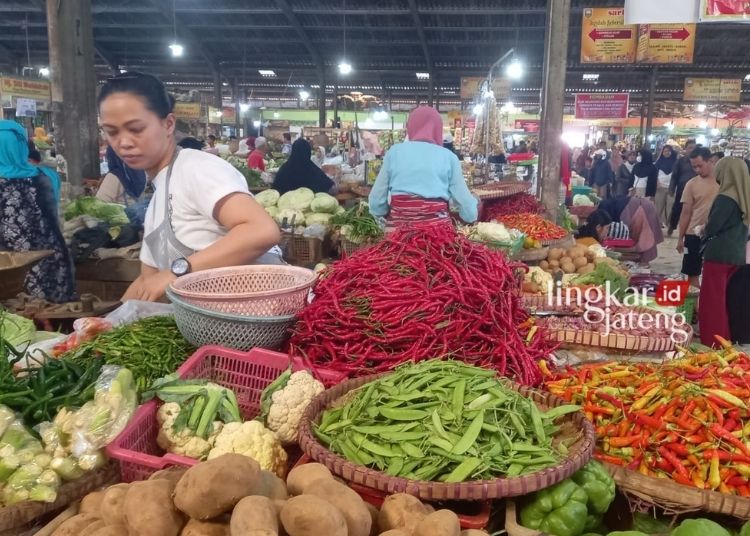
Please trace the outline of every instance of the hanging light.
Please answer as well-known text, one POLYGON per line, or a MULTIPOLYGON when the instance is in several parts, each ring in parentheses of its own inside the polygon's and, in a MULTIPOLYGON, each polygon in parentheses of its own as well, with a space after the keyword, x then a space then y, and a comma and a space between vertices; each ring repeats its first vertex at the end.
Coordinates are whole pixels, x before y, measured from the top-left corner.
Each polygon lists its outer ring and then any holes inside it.
POLYGON ((388 119, 389 115, 387 111, 380 109, 381 110, 376 110, 373 114, 373 119, 376 121, 384 121, 388 119))
POLYGON ((338 67, 339 73, 343 75, 347 75, 351 73, 353 69, 352 65, 347 61, 346 60, 342 60, 338 65, 338 67))
POLYGON ((242 112, 246 112, 250 109, 250 105, 246 103, 241 103, 240 106, 240 111, 242 112))
POLYGON ((173 43, 169 45, 169 49, 170 49, 173 57, 180 57, 183 55, 184 51, 184 47, 181 45, 177 43, 173 43))
POLYGON ((479 104, 477 104, 473 107, 473 111, 474 115, 479 115, 483 113, 484 107, 480 102, 479 104))
POLYGON ((273 112, 273 117, 275 118, 279 118, 280 116, 278 112, 273 112))
POLYGON ((310 95, 309 92, 303 89, 304 90, 300 90, 299 95, 299 96, 301 100, 305 100, 309 99, 310 95))
POLYGON ((45 67, 41 68, 40 68, 38 72, 41 77, 48 77, 50 73, 50 72, 49 68, 45 67))
POLYGON ((708 123, 706 121, 702 121, 699 126, 700 126, 701 129, 706 129, 708 127, 708 123))
POLYGON ((697 111, 701 113, 706 111, 707 106, 704 104, 698 104, 696 108, 697 111))
POLYGON ((711 130, 711 135, 715 137, 719 135, 720 134, 720 130, 716 128, 715 128, 711 130))
POLYGON ((254 122, 253 120, 253 125, 256 129, 260 127, 261 125, 261 121, 259 120, 255 120, 254 122))
POLYGON ((669 131, 673 131, 675 128, 675 124, 672 120, 672 122, 670 122, 665 125, 666 127, 669 131))
POLYGON ((524 68, 522 63, 518 59, 514 59, 506 68, 506 75, 510 78, 515 80, 519 79, 523 76, 524 72, 524 68))

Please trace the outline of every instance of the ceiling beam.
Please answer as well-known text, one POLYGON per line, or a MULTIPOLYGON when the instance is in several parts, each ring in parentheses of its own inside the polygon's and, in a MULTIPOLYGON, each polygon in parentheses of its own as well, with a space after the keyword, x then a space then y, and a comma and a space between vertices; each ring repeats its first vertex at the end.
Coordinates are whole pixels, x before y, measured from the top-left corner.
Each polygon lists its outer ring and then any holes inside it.
POLYGON ((420 18, 416 3, 416 0, 408 0, 410 10, 425 59, 428 73, 433 74, 433 63, 422 22, 420 18))
POLYGON ((219 62, 201 41, 199 37, 195 34, 193 30, 184 24, 177 18, 173 21, 173 14, 164 0, 147 0, 161 15, 168 22, 172 22, 177 32, 178 36, 182 36, 206 61, 213 74, 219 73, 219 62))
POLYGON ((322 57, 310 39, 307 33, 299 21, 295 13, 287 0, 276 0, 276 5, 279 7, 302 41, 319 70, 324 69, 324 63, 322 57))

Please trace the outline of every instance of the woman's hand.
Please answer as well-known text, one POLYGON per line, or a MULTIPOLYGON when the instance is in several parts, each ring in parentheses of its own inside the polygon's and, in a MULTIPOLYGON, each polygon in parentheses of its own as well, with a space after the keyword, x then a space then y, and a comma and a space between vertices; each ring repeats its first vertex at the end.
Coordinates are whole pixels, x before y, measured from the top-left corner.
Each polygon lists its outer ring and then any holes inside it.
POLYGON ((146 301, 157 301, 165 297, 166 289, 177 277, 170 271, 164 270, 149 274, 143 274, 136 279, 130 286, 121 299, 123 302, 130 299, 146 301))

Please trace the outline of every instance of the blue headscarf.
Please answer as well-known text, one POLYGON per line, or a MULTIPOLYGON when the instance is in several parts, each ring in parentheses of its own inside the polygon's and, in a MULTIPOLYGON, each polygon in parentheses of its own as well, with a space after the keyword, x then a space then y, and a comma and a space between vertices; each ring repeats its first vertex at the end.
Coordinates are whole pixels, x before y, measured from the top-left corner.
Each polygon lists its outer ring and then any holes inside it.
POLYGON ((16 179, 23 179, 36 177, 40 172, 46 175, 50 179, 56 200, 59 200, 60 192, 60 178, 54 170, 45 167, 35 166, 28 162, 29 153, 27 133, 21 125, 12 120, 0 120, 0 177, 11 180, 16 179))
POLYGON ((106 158, 108 166, 108 172, 114 174, 119 180, 127 194, 133 198, 138 199, 144 191, 146 184, 146 174, 143 170, 138 170, 128 167, 109 145, 106 151, 106 158))

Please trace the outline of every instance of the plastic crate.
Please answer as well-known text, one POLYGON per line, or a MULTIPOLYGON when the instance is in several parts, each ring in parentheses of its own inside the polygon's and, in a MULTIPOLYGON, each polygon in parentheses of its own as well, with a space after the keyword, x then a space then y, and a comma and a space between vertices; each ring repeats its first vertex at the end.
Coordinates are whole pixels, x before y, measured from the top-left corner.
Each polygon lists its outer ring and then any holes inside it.
MULTIPOLYGON (((436 510, 446 508, 454 512, 458 516, 462 530, 473 529, 480 530, 486 528, 489 523, 492 509, 492 501, 488 500, 484 501, 451 501, 430 503, 436 510)), ((349 487, 360 495, 363 500, 369 504, 374 506, 379 509, 389 494, 381 491, 351 482, 345 482, 349 487)), ((313 461, 308 455, 304 454, 293 467, 297 467, 313 461)))
POLYGON ((676 312, 684 314, 686 322, 691 325, 695 319, 695 314, 698 298, 698 293, 692 290, 688 292, 688 293, 683 304, 677 307, 676 312))
MULTIPOLYGON (((293 370, 310 370, 327 388, 343 380, 342 374, 323 370, 311 370, 301 358, 262 349, 254 349, 246 353, 217 346, 206 346, 195 352, 177 371, 181 378, 198 378, 205 379, 234 390, 243 419, 250 420, 258 415, 262 391, 291 364, 293 370)), ((159 426, 156 420, 156 415, 160 402, 153 400, 142 405, 136 412, 128 425, 106 448, 108 456, 120 462, 122 481, 129 482, 146 479, 155 472, 170 466, 191 466, 197 464, 198 460, 163 452, 156 442, 159 426)))

